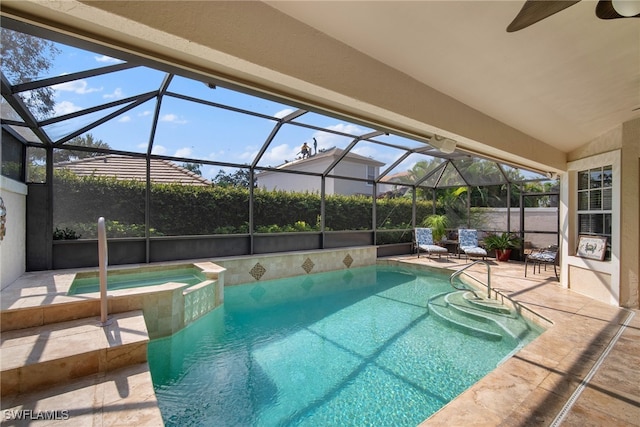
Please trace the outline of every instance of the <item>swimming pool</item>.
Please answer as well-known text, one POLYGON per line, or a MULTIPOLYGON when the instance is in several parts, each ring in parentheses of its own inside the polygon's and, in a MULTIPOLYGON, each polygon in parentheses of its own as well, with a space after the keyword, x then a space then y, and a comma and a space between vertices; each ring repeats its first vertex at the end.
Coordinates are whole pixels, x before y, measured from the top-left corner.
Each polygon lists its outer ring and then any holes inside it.
POLYGON ((417 269, 372 266, 268 282, 228 287, 225 291, 225 304, 171 337, 150 341, 149 362, 159 405, 167 426, 323 425, 373 425, 416 426, 489 372, 516 349, 538 336, 542 329, 531 325, 517 343, 514 339, 491 340, 447 326, 429 311, 428 300, 451 290, 447 275, 423 272, 417 269))

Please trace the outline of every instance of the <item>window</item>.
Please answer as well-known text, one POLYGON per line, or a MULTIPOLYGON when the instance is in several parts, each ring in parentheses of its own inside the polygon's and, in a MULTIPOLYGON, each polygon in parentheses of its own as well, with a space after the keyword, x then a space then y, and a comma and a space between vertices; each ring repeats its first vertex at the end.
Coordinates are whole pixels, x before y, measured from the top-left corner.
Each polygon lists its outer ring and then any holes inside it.
POLYGON ((577 172, 578 174, 578 207, 577 211, 578 219, 578 234, 583 235, 602 236, 607 237, 607 251, 605 256, 605 260, 611 260, 612 214, 612 200, 613 182, 612 165, 577 172))
POLYGON ((376 177, 376 170, 375 166, 369 165, 367 165, 366 170, 367 175, 366 178, 368 180, 367 184, 371 186, 376 177))

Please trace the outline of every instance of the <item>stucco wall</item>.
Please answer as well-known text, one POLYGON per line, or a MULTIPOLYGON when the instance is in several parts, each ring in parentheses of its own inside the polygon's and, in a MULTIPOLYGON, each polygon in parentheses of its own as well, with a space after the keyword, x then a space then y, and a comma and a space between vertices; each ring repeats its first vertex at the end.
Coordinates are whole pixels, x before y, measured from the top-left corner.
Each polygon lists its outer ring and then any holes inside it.
MULTIPOLYGON (((542 234, 526 233, 525 237, 525 241, 531 243, 532 247, 539 248, 557 244, 558 220, 558 208, 529 208, 525 209, 525 230, 530 231, 546 231, 555 234, 542 234)), ((502 232, 507 230, 507 208, 493 208, 491 209, 482 209, 482 223, 476 227, 487 231, 493 231, 502 232)), ((510 214, 510 230, 517 233, 520 229, 520 208, 512 208, 510 214)))
POLYGON ((27 186, 23 184, 0 175, 0 196, 4 202, 6 210, 6 234, 0 244, 0 287, 3 288, 14 281, 25 272, 26 236, 26 202, 27 186))
POLYGON ((617 304, 616 296, 617 292, 612 286, 611 280, 612 278, 610 274, 570 265, 568 275, 572 290, 604 302, 608 302, 614 305, 617 304))
POLYGON ((639 215, 640 209, 640 119, 636 119, 623 124, 621 166, 621 190, 622 208, 620 216, 621 229, 624 236, 620 243, 620 255, 621 287, 620 306, 640 308, 640 219, 639 215))
MULTIPOLYGON (((303 192, 320 193, 321 187, 321 180, 318 176, 296 175, 271 171, 266 171, 257 175, 257 187, 272 191, 277 190, 303 192)), ((372 185, 365 182, 330 178, 326 178, 325 191, 327 195, 334 194, 352 195, 357 194, 372 194, 372 185)), ((332 174, 349 177, 366 178, 367 170, 367 165, 359 162, 354 162, 344 159, 332 172, 332 174)), ((310 161, 290 166, 288 170, 299 170, 307 172, 323 173, 331 164, 334 158, 323 158, 316 161, 310 161)), ((376 175, 379 170, 376 166, 376 175)))

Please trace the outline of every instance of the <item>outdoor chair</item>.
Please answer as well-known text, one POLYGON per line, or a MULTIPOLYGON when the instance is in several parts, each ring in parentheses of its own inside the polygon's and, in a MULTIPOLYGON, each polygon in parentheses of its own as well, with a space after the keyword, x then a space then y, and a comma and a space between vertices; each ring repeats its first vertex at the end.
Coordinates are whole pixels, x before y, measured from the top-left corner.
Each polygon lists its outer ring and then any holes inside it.
POLYGON ((459 250, 466 255, 467 259, 474 257, 478 258, 480 257, 484 260, 487 255, 487 253, 485 249, 479 246, 478 241, 478 235, 477 230, 473 229, 458 229, 459 246, 459 250))
POLYGON ((552 264, 554 268, 554 272, 557 279, 560 280, 557 272, 558 256, 559 251, 557 245, 552 245, 546 248, 534 250, 526 256, 525 261, 525 277, 527 277, 527 272, 528 264, 533 264, 533 271, 535 275, 536 266, 538 266, 538 273, 540 273, 541 264, 545 266, 545 272, 547 264, 552 264))
POLYGON ((432 232, 431 228, 415 228, 415 247, 419 258, 421 250, 425 251, 429 255, 434 254, 438 254, 438 258, 443 254, 448 254, 448 250, 444 247, 440 246, 434 244, 432 232))

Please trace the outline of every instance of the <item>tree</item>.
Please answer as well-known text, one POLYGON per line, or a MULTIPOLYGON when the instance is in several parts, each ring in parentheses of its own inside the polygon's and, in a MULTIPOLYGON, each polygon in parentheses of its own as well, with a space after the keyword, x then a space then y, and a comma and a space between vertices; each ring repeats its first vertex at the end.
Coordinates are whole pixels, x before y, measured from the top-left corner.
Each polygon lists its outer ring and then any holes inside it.
MULTIPOLYGON (((443 163, 443 160, 438 158, 430 158, 432 159, 419 161, 409 170, 407 175, 400 178, 400 181, 405 183, 412 184, 423 179, 428 174, 432 172, 443 163)), ((431 197, 431 193, 430 189, 421 186, 416 188, 416 197, 420 200, 429 200, 431 197)), ((408 197, 411 196, 411 192, 407 191, 404 195, 408 197)))
MULTIPOLYGON (((75 160, 103 155, 103 153, 95 151, 85 151, 66 149, 59 149, 54 151, 54 162, 56 163, 75 160)), ((108 143, 103 142, 102 140, 95 139, 91 133, 89 133, 83 136, 78 136, 63 144, 63 147, 68 146, 75 146, 92 148, 109 149, 111 148, 108 143)))
POLYGON ((202 176, 202 172, 200 168, 200 164, 196 163, 183 163, 182 166, 183 168, 188 170, 197 175, 202 176))
MULTIPOLYGON (((216 176, 213 180, 213 183, 220 186, 237 186, 247 188, 249 188, 250 182, 250 173, 249 169, 240 168, 242 169, 237 169, 234 173, 230 174, 225 173, 224 170, 220 170, 216 176)), ((254 186, 255 188, 255 181, 254 186)))
MULTIPOLYGON (((36 80, 52 67, 55 56, 60 53, 53 42, 29 35, 3 28, 0 33, 1 43, 1 55, 3 72, 11 83, 23 83, 36 80)), ((21 98, 37 118, 44 118, 52 115, 55 106, 54 93, 52 87, 43 87, 21 94, 21 98)))

